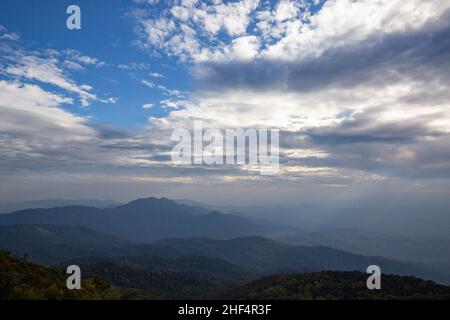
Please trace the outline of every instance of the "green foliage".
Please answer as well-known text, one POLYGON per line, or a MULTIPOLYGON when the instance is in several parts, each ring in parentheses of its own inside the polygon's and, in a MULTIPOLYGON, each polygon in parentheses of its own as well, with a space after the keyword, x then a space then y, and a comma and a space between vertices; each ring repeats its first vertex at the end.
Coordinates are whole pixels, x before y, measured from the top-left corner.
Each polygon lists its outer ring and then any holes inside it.
MULTIPOLYGON (((328 271, 285 275, 276 275, 265 277, 246 284, 242 278, 215 277, 208 273, 184 272, 180 269, 176 271, 145 266, 118 259, 108 258, 98 258, 85 261, 82 266, 83 274, 89 278, 82 280, 82 290, 67 290, 66 285, 67 275, 61 271, 28 262, 20 258, 15 258, 0 250, 0 300, 58 300, 62 299, 79 300, 122 299, 131 300, 154 299, 208 299, 213 298, 254 299, 258 300, 273 299, 289 300, 294 299, 414 299, 450 299, 450 287, 412 277, 389 275, 382 275, 382 290, 367 290, 366 285, 367 274, 359 272, 328 271)), ((165 262, 158 257, 158 263, 173 267, 178 265, 172 261, 165 262)), ((193 257, 192 265, 199 266, 200 257, 193 257)), ((151 264, 156 262, 151 258, 146 263, 151 264)), ((142 263, 143 256, 136 259, 142 263)))
POLYGON ((27 262, 23 259, 11 257, 8 252, 0 251, 0 300, 91 300, 114 299, 120 299, 120 294, 119 289, 98 278, 82 281, 82 289, 78 290, 69 290, 66 286, 66 279, 68 275, 50 268, 27 262))
POLYGON ((290 275, 275 275, 262 278, 245 285, 238 289, 232 294, 232 298, 239 299, 274 300, 278 299, 283 300, 308 300, 312 299, 317 300, 323 299, 332 300, 362 300, 385 299, 429 299, 433 300, 438 299, 450 300, 450 286, 439 285, 431 281, 427 281, 413 277, 390 275, 382 275, 382 290, 368 290, 366 286, 366 282, 368 275, 360 272, 324 271, 323 272, 305 273, 290 275))
POLYGON ((85 259, 77 262, 86 276, 93 278, 94 283, 97 278, 104 279, 117 286, 124 288, 122 292, 122 298, 127 299, 184 299, 217 298, 221 295, 223 296, 230 290, 245 283, 243 279, 237 278, 238 274, 230 273, 234 270, 232 265, 206 257, 190 256, 185 256, 181 258, 166 258, 150 256, 140 256, 136 257, 126 257, 114 258, 106 257, 85 259), (218 264, 225 266, 223 271, 217 269, 218 264))

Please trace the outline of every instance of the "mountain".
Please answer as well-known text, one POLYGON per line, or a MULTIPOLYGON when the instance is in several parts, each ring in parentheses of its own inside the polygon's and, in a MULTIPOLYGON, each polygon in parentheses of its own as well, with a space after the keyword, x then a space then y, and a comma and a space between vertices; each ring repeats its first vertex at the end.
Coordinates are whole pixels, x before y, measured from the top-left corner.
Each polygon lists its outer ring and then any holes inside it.
POLYGON ((48 209, 29 209, 8 214, 0 215, 0 225, 31 224, 48 224, 72 226, 81 226, 131 240, 149 243, 161 239, 171 237, 185 237, 200 236, 224 239, 252 235, 261 235, 269 231, 270 227, 256 224, 247 219, 235 215, 225 214, 216 211, 204 214, 205 209, 183 205, 165 198, 147 198, 133 201, 127 204, 111 208, 100 209, 91 207, 78 206, 60 207, 48 209))
MULTIPOLYGON (((167 272, 192 275, 196 274, 207 278, 225 280, 223 279, 246 278, 253 276, 250 270, 240 266, 235 265, 225 260, 201 255, 191 255, 190 254, 174 257, 170 257, 151 255, 124 256, 106 257, 91 257, 73 260, 71 261, 82 267, 86 270, 100 263, 111 262, 129 266, 137 267, 155 272, 167 272)), ((68 265, 67 261, 60 265, 68 265)))
POLYGON ((367 274, 359 272, 323 271, 323 272, 294 274, 288 275, 275 275, 262 278, 247 284, 235 290, 231 295, 231 299, 270 300, 301 300, 305 299, 310 300, 321 300, 325 299, 330 300, 364 300, 387 299, 391 300, 395 299, 438 300, 450 300, 450 286, 439 285, 430 281, 426 281, 413 277, 408 277, 393 275, 383 275, 381 279, 382 290, 368 290, 366 286, 367 274))
POLYGON ((202 256, 188 255, 173 258, 152 256, 121 257, 100 257, 86 258, 61 264, 62 268, 73 263, 79 265, 84 275, 88 277, 99 277, 121 288, 133 288, 142 290, 154 297, 158 297, 166 299, 194 299, 217 298, 226 294, 231 290, 247 282, 250 276, 241 268, 223 260, 202 256))
POLYGON ((450 275, 450 242, 447 238, 437 237, 422 237, 418 238, 406 233, 397 236, 376 232, 370 232, 353 229, 331 228, 319 228, 315 231, 303 231, 296 233, 287 234, 271 238, 291 245, 320 245, 364 255, 372 255, 408 261, 413 261, 422 264, 428 268, 450 275))
POLYGON ((323 228, 332 229, 349 229, 358 230, 363 232, 376 233, 382 232, 392 236, 407 235, 413 238, 432 237, 446 238, 450 240, 449 230, 450 226, 450 216, 448 212, 448 205, 440 203, 433 205, 390 206, 382 203, 371 206, 356 205, 352 206, 337 205, 329 206, 324 201, 324 204, 302 204, 252 207, 224 206, 215 209, 225 212, 238 212, 243 216, 250 219, 263 219, 272 225, 285 225, 300 226, 304 229, 314 231, 323 228))
POLYGON ((44 208, 50 208, 72 206, 87 206, 99 208, 111 208, 120 205, 120 203, 115 201, 109 200, 83 199, 45 199, 41 200, 27 201, 22 202, 0 203, 0 214, 5 213, 9 213, 13 212, 27 209, 44 208))
POLYGON ((200 210, 198 211, 205 213, 205 214, 210 212, 213 211, 217 210, 218 209, 214 207, 209 205, 188 199, 175 199, 174 201, 179 204, 182 204, 187 206, 199 208, 200 210))
MULTIPOLYGON (((0 250, 0 300, 53 300, 68 299, 72 300, 87 299, 91 300, 108 299, 209 299, 214 298, 263 300, 268 299, 408 299, 439 299, 446 300, 450 299, 450 287, 437 284, 412 277, 405 277, 393 275, 382 275, 382 290, 367 290, 366 285, 367 274, 359 272, 326 271, 311 273, 272 275, 248 282, 241 280, 219 280, 193 272, 181 272, 149 269, 129 262, 108 258, 98 258, 80 262, 83 274, 82 290, 68 290, 65 285, 67 274, 60 270, 39 265, 12 256, 0 250), (103 276, 106 280, 101 279, 99 275, 103 276)), ((175 267, 178 262, 168 263, 175 267)))
POLYGON ((292 245, 321 246, 330 247, 363 255, 382 256, 421 263, 427 268, 449 275, 449 242, 447 238, 437 237, 416 238, 411 233, 400 236, 363 231, 356 229, 346 229, 325 227, 317 228, 313 231, 296 228, 291 226, 287 227, 268 222, 263 219, 245 218, 239 215, 225 214, 200 207, 197 203, 184 200, 178 200, 190 205, 178 203, 165 198, 145 198, 112 208, 100 208, 81 206, 58 207, 47 209, 31 209, 0 215, 0 225, 48 224, 72 226, 80 226, 103 233, 130 240, 147 243, 166 238, 204 237, 222 239, 229 239, 248 236, 262 236, 292 245))
MULTIPOLYGON (((428 271, 430 268, 415 264, 377 257, 369 257, 323 246, 310 246, 321 242, 320 237, 315 240, 313 235, 291 227, 275 227, 256 223, 240 216, 213 211, 205 214, 205 209, 180 204, 165 198, 145 198, 112 208, 101 209, 92 207, 74 206, 45 209, 31 209, 0 215, 0 226, 11 227, 0 232, 0 247, 22 255, 27 254, 37 262, 52 263, 92 256, 139 256, 154 255, 158 256, 183 255, 200 255, 224 260, 236 265, 250 269, 254 274, 280 271, 363 270, 370 264, 379 264, 384 272, 399 274, 411 274, 445 283, 449 282, 449 275, 443 275, 439 272, 428 271), (289 234, 295 234, 306 237, 308 246, 289 245, 263 238, 278 237, 282 239, 289 234), (23 229, 28 225, 41 225, 39 229, 23 229), (55 227, 81 227, 76 230, 50 228, 55 227), (42 229, 42 225, 48 225, 42 229)), ((332 247, 334 241, 324 243, 332 247)), ((445 262, 439 268, 445 268, 445 262)))
POLYGON ((357 270, 365 272, 367 266, 374 264, 380 266, 383 273, 389 273, 403 275, 414 275, 422 278, 429 279, 444 283, 450 283, 450 276, 437 272, 432 271, 419 265, 375 256, 368 256, 358 255, 344 251, 322 246, 292 246, 265 238, 256 236, 225 240, 199 238, 183 239, 165 239, 155 242, 152 246, 163 252, 170 253, 174 255, 191 254, 204 255, 223 259, 237 265, 244 266, 260 273, 277 273, 277 271, 305 271, 338 270, 348 271, 357 270))
POLYGON ((42 300, 50 299, 55 300, 68 299, 73 300, 86 299, 90 300, 109 299, 117 299, 121 297, 118 288, 113 287, 104 281, 98 278, 92 279, 84 279, 82 283, 82 290, 68 290, 66 286, 66 280, 68 275, 54 269, 34 264, 18 258, 14 258, 4 251, 0 251, 0 300, 28 300, 42 300))
POLYGON ((409 263, 378 257, 368 257, 325 247, 292 246, 260 237, 245 237, 227 240, 204 238, 194 238, 182 239, 178 238, 164 239, 151 244, 139 243, 121 239, 84 228, 52 225, 25 225, 21 226, 0 226, 0 248, 21 256, 27 254, 30 260, 50 264, 56 264, 68 261, 80 263, 94 257, 114 258, 119 261, 153 271, 160 270, 171 272, 185 272, 190 273, 196 270, 204 276, 220 278, 247 276, 252 277, 269 273, 332 270, 354 270, 365 271, 368 265, 375 264, 379 265, 384 273, 412 275, 445 283, 450 283, 449 277, 409 263))
POLYGON ((90 256, 103 256, 132 254, 132 250, 127 249, 134 243, 130 241, 121 239, 105 234, 93 231, 83 227, 76 227, 52 225, 13 225, 0 227, 0 249, 7 250, 20 257, 27 256, 29 260, 37 263, 52 264, 72 259, 77 259, 90 256))

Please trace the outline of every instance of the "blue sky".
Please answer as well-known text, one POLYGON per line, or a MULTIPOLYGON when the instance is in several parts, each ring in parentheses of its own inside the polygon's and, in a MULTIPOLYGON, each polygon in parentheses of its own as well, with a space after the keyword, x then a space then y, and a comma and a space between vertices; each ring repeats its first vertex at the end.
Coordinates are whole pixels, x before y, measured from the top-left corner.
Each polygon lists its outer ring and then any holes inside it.
POLYGON ((446 201, 450 192, 450 5, 449 1, 393 0, 368 1, 338 0, 266 0, 202 1, 198 0, 70 1, 45 1, 3 0, 0 4, 0 175, 0 201, 46 198, 108 198, 128 200, 141 196, 155 195, 225 203, 321 202, 323 198, 332 203, 374 202, 395 203, 446 201), (275 176, 263 177, 252 166, 178 166, 170 161, 171 134, 177 127, 191 130, 195 120, 201 120, 206 128, 263 128, 280 130, 280 170, 275 176), (71 3, 81 7, 81 30, 68 30, 66 9, 71 3))
POLYGON ((134 129, 146 122, 149 116, 159 117, 168 113, 157 106, 159 102, 167 98, 162 90, 148 88, 140 82, 144 79, 159 83, 170 88, 186 91, 190 91, 190 77, 185 68, 169 57, 160 57, 152 56, 136 47, 133 43, 135 37, 131 12, 133 3, 128 1, 77 1, 82 11, 82 30, 69 30, 65 27, 67 18, 66 9, 73 2, 69 1, 52 1, 46 0, 37 2, 29 1, 3 1, 0 16, 3 26, 20 34, 21 40, 26 50, 54 49, 61 52, 68 49, 76 49, 84 55, 98 59, 107 65, 101 67, 89 66, 80 72, 71 72, 71 77, 78 82, 83 82, 93 86, 98 91, 118 99, 117 104, 109 105, 93 102, 91 108, 73 108, 73 106, 62 106, 77 114, 92 116, 92 121, 111 124, 126 129, 134 129), (120 69, 119 65, 127 65, 133 63, 147 66, 133 70, 120 69), (153 103, 156 107, 151 110, 142 109, 143 104, 153 103), (164 78, 151 77, 150 73, 160 73, 164 78))

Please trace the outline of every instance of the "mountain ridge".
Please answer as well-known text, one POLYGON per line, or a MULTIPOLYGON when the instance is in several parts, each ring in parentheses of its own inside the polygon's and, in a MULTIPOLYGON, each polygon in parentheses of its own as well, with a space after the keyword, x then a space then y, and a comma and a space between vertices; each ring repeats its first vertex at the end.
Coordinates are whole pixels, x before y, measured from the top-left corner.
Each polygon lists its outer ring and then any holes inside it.
POLYGON ((205 214, 206 209, 186 206, 165 198, 159 199, 152 197, 140 199, 112 208, 100 209, 91 207, 77 206, 61 207, 46 209, 29 209, 6 214, 0 216, 0 225, 29 224, 50 224, 76 226, 83 226, 93 230, 106 233, 131 240, 149 243, 161 239, 171 237, 179 237, 202 236, 222 238, 232 238, 251 234, 260 235, 269 230, 269 227, 255 224, 245 218, 234 215, 220 213, 210 214, 205 214))
POLYGON ((381 257, 368 257, 326 247, 291 246, 259 236, 252 236, 230 239, 213 239, 204 237, 184 238, 171 238, 159 240, 151 244, 139 243, 114 237, 81 227, 76 227, 52 225, 20 225, 0 227, 0 248, 10 251, 19 256, 28 255, 33 261, 49 264, 80 260, 91 257, 119 257, 129 261, 136 260, 138 256, 144 261, 156 256, 161 257, 178 259, 184 256, 203 256, 209 259, 219 259, 240 267, 256 275, 260 274, 275 273, 281 270, 289 272, 300 271, 345 270, 355 270, 364 271, 369 264, 379 264, 383 271, 397 274, 414 275, 444 283, 450 283, 450 277, 410 264, 381 257))
POLYGON ((39 208, 46 209, 58 207, 77 206, 86 206, 100 208, 109 208, 121 205, 121 203, 112 200, 102 199, 43 199, 39 200, 31 200, 27 201, 17 202, 0 203, 0 214, 4 214, 29 209, 35 209, 39 208))

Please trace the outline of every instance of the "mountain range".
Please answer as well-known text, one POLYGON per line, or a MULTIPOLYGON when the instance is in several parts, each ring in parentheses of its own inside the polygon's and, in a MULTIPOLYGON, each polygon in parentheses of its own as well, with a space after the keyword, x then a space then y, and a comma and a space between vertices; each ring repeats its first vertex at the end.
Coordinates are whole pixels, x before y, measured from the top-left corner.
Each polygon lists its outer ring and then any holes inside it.
POLYGON ((165 198, 148 198, 133 201, 127 204, 111 208, 105 208, 101 209, 92 207, 80 206, 59 207, 47 209, 28 209, 0 216, 0 225, 50 224, 55 225, 82 226, 93 230, 110 234, 126 239, 149 243, 160 239, 172 237, 187 237, 198 236, 218 238, 229 238, 252 235, 262 235, 270 231, 271 227, 255 224, 247 219, 236 215, 224 214, 217 211, 206 213, 205 209, 183 205, 165 198))
POLYGON ((80 206, 28 209, 0 215, 0 248, 29 261, 55 267, 62 270, 68 265, 77 263, 88 277, 99 277, 118 287, 134 289, 128 292, 129 297, 146 296, 172 299, 228 296, 238 287, 264 276, 275 274, 293 274, 297 272, 344 271, 357 271, 364 274, 367 266, 375 264, 381 267, 383 274, 392 274, 414 276, 443 283, 450 283, 450 276, 418 263, 383 257, 358 254, 319 244, 325 240, 314 233, 290 226, 271 225, 235 214, 227 214, 194 205, 183 204, 164 198, 150 197, 111 207, 103 208, 80 206))
POLYGON ((6 213, 10 213, 16 211, 28 209, 45 208, 49 208, 71 206, 89 206, 99 208, 109 208, 114 207, 120 205, 120 203, 112 200, 83 199, 41 199, 43 200, 26 201, 20 202, 0 203, 0 214, 6 213))
POLYGON ((66 274, 57 268, 41 266, 13 256, 0 250, 0 300, 97 300, 188 299, 251 299, 255 300, 278 299, 381 299, 419 299, 448 300, 450 296, 450 287, 412 277, 389 275, 384 276, 384 290, 368 290, 365 286, 366 274, 355 271, 326 271, 310 273, 272 275, 252 281, 243 282, 238 279, 218 281, 211 278, 193 274, 150 270, 122 262, 105 258, 101 258, 83 264, 83 273, 82 290, 67 290, 65 283, 66 274), (104 275, 103 279, 97 275, 104 275))
POLYGON ((217 276, 222 277, 225 270, 233 269, 232 275, 258 276, 272 273, 287 272, 331 270, 355 270, 364 271, 371 264, 379 265, 385 273, 412 275, 445 283, 450 283, 450 277, 415 264, 379 257, 370 257, 321 246, 293 246, 258 236, 249 236, 224 240, 201 237, 187 238, 170 238, 159 240, 150 244, 137 242, 120 238, 81 227, 54 225, 13 225, 0 227, 0 248, 9 251, 18 256, 26 256, 32 261, 45 264, 79 264, 95 257, 104 257, 111 258, 154 270, 158 269, 155 257, 168 260, 173 264, 175 259, 179 270, 189 271, 191 260, 182 258, 193 257, 205 260, 202 267, 197 261, 197 271, 206 270, 211 273, 208 267, 212 260, 221 267, 216 269, 217 276), (180 265, 180 261, 184 261, 187 265, 180 265))

